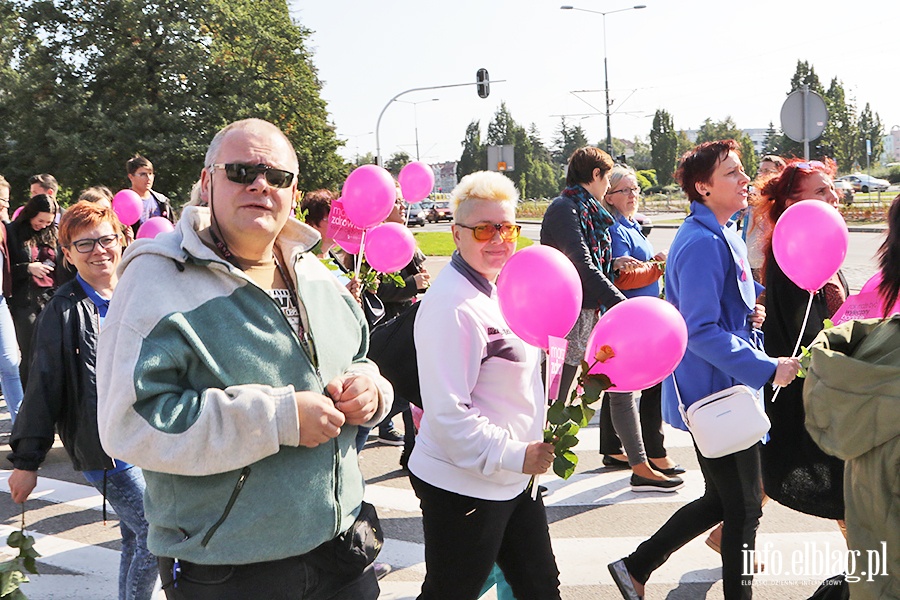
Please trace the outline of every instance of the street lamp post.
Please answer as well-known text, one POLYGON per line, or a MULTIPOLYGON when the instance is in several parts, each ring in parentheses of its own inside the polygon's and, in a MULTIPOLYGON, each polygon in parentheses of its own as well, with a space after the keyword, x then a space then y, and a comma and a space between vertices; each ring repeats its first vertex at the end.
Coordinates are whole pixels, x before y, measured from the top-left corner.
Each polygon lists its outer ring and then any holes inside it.
POLYGON ((630 7, 609 11, 599 11, 579 8, 569 5, 564 5, 559 8, 565 10, 574 10, 603 15, 603 38, 604 62, 605 110, 607 134, 607 152, 611 157, 613 153, 611 129, 611 118, 609 93, 606 34, 605 19, 606 15, 626 11, 646 8, 646 5, 637 5, 630 7))
POLYGON ((358 138, 361 137, 374 134, 374 131, 358 134, 348 136, 348 138, 353 139, 355 143, 355 152, 356 158, 355 162, 358 166, 359 162, 359 147, 358 138))
POLYGON ((434 102, 439 101, 439 98, 433 98, 425 100, 417 101, 412 101, 396 100, 396 102, 404 103, 413 105, 414 109, 414 121, 415 133, 416 155, 416 161, 420 161, 419 150, 418 128, 417 125, 417 111, 416 106, 421 103, 434 102))

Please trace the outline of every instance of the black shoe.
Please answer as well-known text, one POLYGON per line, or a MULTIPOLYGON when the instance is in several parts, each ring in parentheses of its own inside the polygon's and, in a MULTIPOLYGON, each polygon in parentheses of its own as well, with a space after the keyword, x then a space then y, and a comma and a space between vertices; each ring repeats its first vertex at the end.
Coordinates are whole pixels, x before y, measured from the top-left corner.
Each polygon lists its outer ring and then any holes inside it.
POLYGON ((674 492, 684 486, 682 478, 674 477, 666 480, 659 480, 646 478, 632 473, 630 483, 633 492, 674 492))
POLYGON ((608 569, 624 600, 642 600, 642 598, 635 589, 630 575, 624 563, 624 560, 621 559, 608 565, 608 569))
POLYGON ((659 467, 654 464, 653 459, 649 459, 650 465, 654 470, 667 476, 673 476, 682 474, 687 471, 682 466, 677 464, 673 467, 669 468, 663 468, 659 467))
POLYGON ((394 428, 390 427, 379 431, 377 439, 380 442, 387 445, 396 446, 400 446, 404 445, 404 438, 402 434, 394 428))
POLYGON ((603 465, 615 469, 626 469, 630 468, 629 462, 617 459, 610 455, 604 455, 602 461, 603 465))
POLYGON ((399 461, 400 466, 402 470, 408 471, 408 463, 410 454, 405 448, 401 454, 399 461))

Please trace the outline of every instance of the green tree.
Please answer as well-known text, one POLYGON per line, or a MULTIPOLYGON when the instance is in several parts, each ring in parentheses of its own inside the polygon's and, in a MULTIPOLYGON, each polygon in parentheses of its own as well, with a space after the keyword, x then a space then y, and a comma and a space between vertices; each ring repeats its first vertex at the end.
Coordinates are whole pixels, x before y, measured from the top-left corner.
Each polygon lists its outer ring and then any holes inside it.
POLYGON ((520 194, 525 197, 528 192, 527 187, 527 174, 532 170, 532 145, 526 130, 514 120, 504 101, 502 102, 488 126, 487 133, 487 142, 488 146, 501 145, 513 145, 515 172, 508 171, 504 173, 518 185, 520 194))
MULTIPOLYGON (((840 170, 846 172, 852 170, 856 154, 858 135, 858 126, 855 114, 855 107, 847 101, 845 91, 840 80, 833 78, 824 96, 829 115, 825 130, 821 139, 819 145, 827 150, 822 153, 827 154, 836 161, 840 170)), ((801 151, 797 156, 802 156, 802 145, 801 151)))
POLYGON ((693 148, 695 144, 684 130, 679 130, 677 134, 676 168, 682 156, 693 148))
POLYGON ((5 81, 5 93, 0 98, 0 116, 5 124, 2 141, 17 152, 0 154, 0 168, 21 182, 33 172, 53 172, 64 186, 76 189, 101 182, 115 188, 125 185, 124 162, 137 152, 151 158, 159 174, 157 188, 175 197, 185 199, 200 170, 205 149, 215 132, 229 121, 252 116, 270 120, 285 132, 296 148, 301 167, 298 181, 301 189, 336 186, 346 174, 347 166, 337 153, 340 143, 329 123, 319 81, 306 43, 311 31, 291 21, 285 0, 160 0, 150 3, 134 0, 15 0, 3 4, 14 8, 19 24, 12 36, 16 54, 15 76, 5 81))
POLYGON ((883 143, 884 129, 878 113, 873 113, 868 102, 867 102, 860 115, 858 123, 859 136, 858 151, 858 158, 860 165, 867 165, 866 159, 868 158, 870 164, 879 160, 883 150, 883 143), (867 156, 867 152, 866 141, 869 140, 871 145, 871 156, 867 156))
POLYGON ((566 166, 568 159, 576 149, 589 145, 588 141, 583 129, 580 125, 569 125, 564 117, 561 117, 560 126, 553 141, 552 152, 553 158, 557 165, 566 166))
POLYGON ((770 121, 769 125, 766 132, 762 154, 765 155, 771 155, 769 154, 779 155, 780 149, 779 150, 780 135, 774 126, 774 123, 770 121))
POLYGON ((733 139, 739 143, 741 148, 741 158, 745 172, 752 176, 755 175, 758 164, 758 160, 753 143, 749 136, 737 127, 729 115, 724 121, 714 122, 707 117, 698 133, 697 144, 710 141, 733 139))
POLYGON ((678 156, 678 140, 672 117, 666 110, 657 110, 654 116, 650 136, 652 167, 656 171, 660 186, 670 185, 674 180, 674 173, 678 156))
POLYGON ((653 168, 651 146, 645 139, 640 136, 635 136, 632 142, 632 146, 633 154, 630 160, 631 166, 638 170, 645 170, 653 168))
POLYGON ((474 119, 467 127, 464 139, 462 143, 463 149, 462 153, 457 165, 457 176, 461 178, 473 172, 486 169, 487 167, 487 160, 486 147, 482 144, 481 139, 480 122, 474 119))
POLYGON ((410 155, 406 152, 401 150, 391 155, 391 157, 386 160, 384 167, 396 178, 403 167, 411 161, 410 155))
POLYGON ((531 148, 531 166, 526 178, 526 188, 530 198, 550 198, 555 196, 558 190, 558 182, 555 173, 555 167, 550 150, 543 143, 536 125, 532 123, 528 130, 528 137, 531 148))

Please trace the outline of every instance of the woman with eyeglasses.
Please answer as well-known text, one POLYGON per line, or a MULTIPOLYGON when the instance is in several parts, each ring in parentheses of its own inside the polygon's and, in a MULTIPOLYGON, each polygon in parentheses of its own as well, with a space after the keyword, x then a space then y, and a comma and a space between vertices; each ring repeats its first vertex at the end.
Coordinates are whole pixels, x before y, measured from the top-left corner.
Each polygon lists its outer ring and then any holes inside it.
POLYGON ((587 146, 575 150, 568 160, 566 187, 547 209, 541 227, 540 242, 563 252, 574 264, 581 280, 583 293, 582 309, 577 321, 566 337, 568 344, 560 382, 560 396, 566 396, 585 354, 588 339, 602 312, 626 298, 612 283, 614 271, 624 272, 641 265, 639 261, 631 257, 613 259, 610 229, 615 221, 601 203, 609 187, 609 175, 614 163, 608 154, 595 147, 587 146))
MULTIPOLYGON (((667 456, 662 429, 661 403, 661 383, 648 389, 634 393, 609 391, 604 397, 600 412, 601 452, 604 456, 604 466, 629 467, 633 470, 632 492, 673 492, 682 487, 683 481, 676 476, 686 471, 667 456), (637 402, 640 398, 640 413, 637 402)), ((666 252, 654 253, 652 246, 642 232, 641 225, 634 220, 640 196, 640 191, 635 172, 627 166, 615 165, 610 174, 610 186, 601 203, 615 220, 610 229, 613 257, 630 257, 640 261, 641 265, 629 272, 616 274, 614 282, 627 298, 643 296, 660 297, 661 264, 665 262, 666 252)))
POLYGON ((55 222, 58 206, 53 197, 43 194, 38 194, 30 199, 19 214, 7 227, 11 269, 11 296, 9 304, 21 353, 20 376, 23 389, 27 387, 29 368, 32 355, 32 338, 35 320, 61 283, 65 280, 57 246, 57 226, 55 222))
POLYGON ((37 319, 31 378, 11 438, 13 471, 8 480, 12 501, 23 504, 36 486, 38 469, 52 446, 57 431, 76 471, 101 492, 116 512, 122 537, 118 599, 123 600, 151 600, 158 576, 157 560, 147 549, 148 528, 143 507, 144 480, 141 469, 108 456, 101 445, 98 430, 96 372, 96 350, 98 336, 117 282, 116 270, 121 259, 123 237, 120 223, 111 208, 83 201, 69 208, 60 221, 60 244, 67 261, 77 269, 76 278, 61 286, 37 319))
MULTIPOLYGON (((848 296, 847 282, 840 271, 815 294, 806 327, 800 332, 810 293, 798 287, 783 272, 775 259, 772 247, 772 231, 776 222, 788 207, 800 201, 820 201, 838 207, 840 198, 832 183, 837 166, 832 159, 821 161, 790 161, 782 172, 761 183, 754 211, 763 221, 764 230, 769 232, 763 243, 765 258, 763 272, 766 290, 765 348, 770 354, 787 355, 793 351, 798 337, 802 346, 808 347, 823 327, 823 322, 834 314, 848 296)), ((842 460, 826 454, 813 442, 804 425, 803 381, 796 381, 780 390, 776 402, 766 401, 766 410, 771 422, 770 439, 761 449, 764 488, 767 495, 784 505, 804 513, 838 521, 843 532, 844 512, 843 489, 844 464, 842 460)), ((766 398, 771 399, 774 391, 767 387, 766 398)))
POLYGON ((553 463, 553 446, 543 442, 544 396, 540 365, 541 350, 525 343, 508 328, 500 309, 495 282, 501 270, 515 250, 520 228, 515 222, 517 193, 511 180, 496 172, 475 172, 463 178, 452 193, 454 207, 452 233, 457 250, 422 299, 415 319, 414 334, 424 415, 408 467, 412 486, 420 501, 424 534, 426 573, 419 599, 476 600, 496 562, 518 600, 551 600, 560 598, 559 573, 551 546, 547 519, 542 497, 531 500, 530 476, 545 473, 553 463))
MULTIPOLYGON (((763 316, 755 301, 761 289, 751 276, 745 243, 729 224, 732 215, 747 206, 749 177, 744 172, 738 143, 733 140, 706 142, 683 155, 675 176, 691 203, 691 211, 677 233, 668 254, 666 273, 666 296, 684 317, 688 332, 687 351, 672 376, 663 382, 662 405, 664 419, 676 428, 687 430, 679 409, 683 403, 685 409, 708 396, 740 383, 758 391, 768 382, 786 386, 798 373, 799 362, 791 357, 772 358, 763 349, 756 331, 763 316)), ((752 599, 753 565, 745 551, 754 551, 762 499, 759 442, 749 448, 718 458, 706 458, 694 447, 705 485, 703 496, 680 508, 663 526, 630 555, 607 566, 624 599, 639 600, 651 575, 678 549, 723 521, 721 549, 724 600, 752 599)))

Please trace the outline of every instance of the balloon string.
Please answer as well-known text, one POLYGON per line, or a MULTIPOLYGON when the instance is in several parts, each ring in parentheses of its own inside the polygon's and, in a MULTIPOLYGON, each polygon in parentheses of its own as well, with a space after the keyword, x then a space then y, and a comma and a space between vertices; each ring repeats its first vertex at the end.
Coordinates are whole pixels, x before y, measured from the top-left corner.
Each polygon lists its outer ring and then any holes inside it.
MULTIPOLYGON (((800 346, 803 334, 805 330, 808 320, 810 314, 815 292, 811 291, 805 314, 795 346, 791 354, 791 358, 798 358, 796 355, 800 346)), ((771 400, 774 403, 782 387, 780 386, 773 386, 774 392, 773 396, 771 400)))
POLYGON ((355 271, 357 278, 361 278, 361 272, 360 272, 362 265, 364 253, 364 243, 366 231, 365 228, 362 232, 360 240, 360 248, 356 258, 355 271))

